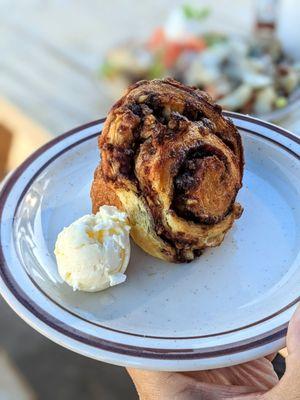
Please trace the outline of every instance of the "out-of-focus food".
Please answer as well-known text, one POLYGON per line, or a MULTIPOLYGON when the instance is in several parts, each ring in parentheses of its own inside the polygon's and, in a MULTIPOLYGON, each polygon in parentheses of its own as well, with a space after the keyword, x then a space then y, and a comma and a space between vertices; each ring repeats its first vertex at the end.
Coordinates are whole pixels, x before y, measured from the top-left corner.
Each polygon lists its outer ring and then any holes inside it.
POLYGON ((90 292, 96 292, 124 282, 126 278, 125 272, 129 261, 130 253, 129 227, 126 214, 120 211, 115 207, 103 205, 95 215, 86 215, 77 220, 59 234, 57 239, 55 250, 59 273, 63 280, 67 283, 75 290, 80 290, 90 292))
POLYGON ((102 74, 112 92, 112 96, 117 98, 128 85, 142 79, 162 78, 168 76, 172 77, 183 83, 205 90, 225 109, 262 116, 275 110, 285 108, 300 90, 300 63, 294 61, 285 55, 280 45, 266 48, 253 36, 252 41, 237 35, 228 35, 216 32, 202 32, 201 27, 201 22, 210 12, 206 9, 198 10, 185 5, 182 9, 176 9, 170 16, 165 26, 157 29, 146 43, 128 43, 113 49, 108 53, 102 65, 102 74))

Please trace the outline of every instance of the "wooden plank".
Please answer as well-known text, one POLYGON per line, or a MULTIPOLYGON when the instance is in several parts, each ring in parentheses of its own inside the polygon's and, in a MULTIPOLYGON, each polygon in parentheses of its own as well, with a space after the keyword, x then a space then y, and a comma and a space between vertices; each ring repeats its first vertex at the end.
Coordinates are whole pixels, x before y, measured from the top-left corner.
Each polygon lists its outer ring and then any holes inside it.
POLYGON ((0 51, 7 56, 0 58, 0 88, 1 94, 6 96, 32 118, 48 128, 54 134, 58 134, 81 124, 100 117, 101 104, 100 87, 97 76, 87 76, 79 72, 43 47, 43 42, 33 42, 24 33, 21 45, 21 36, 15 31, 3 24, 0 28, 0 51), (18 48, 17 52, 10 49, 18 48), (5 41, 1 40, 5 37, 5 41))
POLYGON ((0 157, 3 161, 0 170, 2 172, 11 170, 21 163, 27 156, 51 138, 51 135, 46 130, 30 119, 14 106, 4 99, 0 97, 0 124, 1 144, 2 155, 0 152, 0 157))

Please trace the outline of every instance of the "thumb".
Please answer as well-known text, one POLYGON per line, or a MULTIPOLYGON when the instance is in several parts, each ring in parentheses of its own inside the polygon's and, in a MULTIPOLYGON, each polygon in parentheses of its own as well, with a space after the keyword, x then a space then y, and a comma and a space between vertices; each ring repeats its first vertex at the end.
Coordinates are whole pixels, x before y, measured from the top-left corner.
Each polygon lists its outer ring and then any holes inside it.
MULTIPOLYGON (((284 376, 286 380, 287 379, 294 378, 298 377, 299 387, 299 393, 300 391, 300 304, 297 309, 290 322, 287 335, 287 344, 288 356, 286 360, 286 372, 284 376)), ((300 399, 300 392, 299 397, 300 399)))
POLYGON ((267 398, 274 400, 280 399, 293 400, 300 399, 300 305, 299 305, 291 320, 289 324, 287 336, 287 344, 288 356, 286 359, 286 371, 279 384, 271 390, 268 394, 267 398))

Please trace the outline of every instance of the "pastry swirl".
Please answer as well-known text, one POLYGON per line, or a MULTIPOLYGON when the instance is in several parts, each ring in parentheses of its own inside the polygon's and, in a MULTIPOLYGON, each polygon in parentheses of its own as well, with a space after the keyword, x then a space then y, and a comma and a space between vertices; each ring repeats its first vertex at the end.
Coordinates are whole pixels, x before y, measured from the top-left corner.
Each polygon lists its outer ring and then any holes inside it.
POLYGON ((172 79, 141 81, 129 87, 126 94, 114 105, 109 113, 99 140, 101 155, 101 162, 95 173, 91 194, 94 213, 103 204, 114 205, 127 212, 132 226, 131 233, 134 241, 148 253, 161 259, 173 262, 184 262, 192 260, 201 253, 203 249, 219 245, 237 217, 241 216, 242 208, 235 200, 242 183, 243 169, 243 150, 240 135, 231 121, 223 116, 221 107, 213 103, 210 97, 202 91, 183 85, 172 79))

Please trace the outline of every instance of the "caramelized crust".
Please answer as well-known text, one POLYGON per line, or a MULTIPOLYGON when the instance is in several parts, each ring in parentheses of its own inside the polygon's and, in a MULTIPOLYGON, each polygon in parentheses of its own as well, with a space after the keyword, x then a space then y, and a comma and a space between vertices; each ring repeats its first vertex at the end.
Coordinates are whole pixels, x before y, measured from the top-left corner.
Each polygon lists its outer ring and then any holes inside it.
POLYGON ((102 161, 96 171, 91 191, 94 213, 104 204, 114 205, 128 213, 132 228, 132 237, 145 251, 156 257, 173 262, 192 261, 205 248, 219 245, 223 240, 225 234, 242 212, 241 206, 234 201, 242 184, 243 168, 243 151, 240 135, 231 121, 223 116, 221 108, 213 102, 207 94, 199 90, 185 86, 171 79, 141 81, 130 87, 125 95, 114 105, 109 113, 99 140, 102 161))

